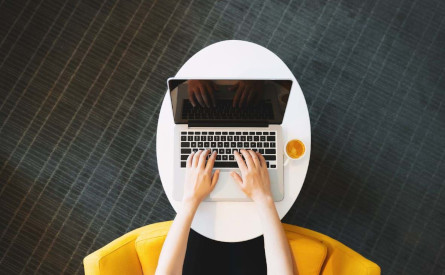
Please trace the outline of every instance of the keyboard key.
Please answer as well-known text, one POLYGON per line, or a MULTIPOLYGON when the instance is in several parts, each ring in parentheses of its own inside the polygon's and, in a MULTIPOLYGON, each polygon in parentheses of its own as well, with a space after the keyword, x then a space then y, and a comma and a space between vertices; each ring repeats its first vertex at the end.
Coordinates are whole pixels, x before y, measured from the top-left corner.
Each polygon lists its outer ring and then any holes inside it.
POLYGON ((181 168, 185 168, 186 166, 186 162, 181 162, 181 168))
POLYGON ((214 139, 215 141, 219 141, 220 139, 220 137, 219 136, 215 136, 214 139))
POLYGON ((264 155, 265 160, 276 160, 276 156, 274 155, 264 155))
POLYGON ((194 135, 194 132, 190 132, 189 130, 188 135, 194 135))
POLYGON ((270 133, 266 132, 263 132, 263 135, 268 135, 270 133))
POLYGON ((181 135, 186 135, 188 133, 184 132, 181 132, 181 135))
POLYGON ((191 147, 195 147, 194 148, 196 147, 196 142, 191 142, 191 147))
POLYGON ((236 132, 236 135, 241 135, 241 132, 236 132))
POLYGON ((181 149, 181 154, 190 154, 191 153, 191 149, 181 149))
POLYGON ((269 147, 269 143, 268 142, 264 142, 263 145, 263 147, 268 148, 269 147))
POLYGON ((256 147, 256 143, 255 142, 251 142, 250 145, 250 147, 255 148, 256 147))
POLYGON ((244 132, 241 134, 245 135, 248 135, 248 132, 244 132))
POLYGON ((188 136, 187 139, 189 141, 193 141, 193 136, 188 136))
POLYGON ((249 132, 249 135, 255 135, 255 132, 249 132))
POLYGON ((224 142, 224 147, 230 147, 230 143, 228 142, 224 142))
POLYGON ((198 132, 195 132, 195 135, 200 135, 202 133, 198 132))
POLYGON ((265 141, 266 139, 266 137, 265 136, 261 136, 260 139, 260 141, 265 141))
POLYGON ((230 145, 232 147, 236 147, 236 142, 231 142, 230 145))
POLYGON ((256 132, 256 135, 261 135, 263 133, 259 132, 256 132))
POLYGON ((242 142, 237 142, 237 147, 240 148, 244 145, 243 144, 242 142))
POLYGON ((204 147, 208 148, 210 145, 210 143, 208 142, 204 142, 204 147))
POLYGON ((249 147, 249 143, 248 142, 244 142, 244 147, 247 148, 249 147))
MULTIPOLYGON (((221 155, 217 155, 216 160, 221 160, 221 155)), ((214 167, 215 167, 215 166, 214 165, 214 167)))
POLYGON ((256 146, 259 148, 263 147, 263 143, 262 142, 258 142, 257 141, 256 146))
POLYGON ((211 147, 213 147, 211 148, 216 147, 216 142, 211 142, 211 147))
POLYGON ((202 132, 202 135, 207 135, 207 132, 202 132))
POLYGON ((227 141, 233 141, 233 136, 228 136, 227 139, 227 141))
POLYGON ((229 160, 234 160, 234 155, 229 155, 229 160))
POLYGON ((223 162, 219 161, 215 161, 214 166, 216 168, 238 168, 238 166, 237 162, 233 162, 227 161, 223 162))
POLYGON ((204 147, 203 142, 198 142, 198 147, 203 147, 203 145, 204 147))
POLYGON ((231 154, 231 149, 225 149, 225 153, 227 154, 231 154))
POLYGON ((223 155, 222 158, 222 160, 228 160, 228 155, 223 155))
POLYGON ((252 141, 253 139, 253 137, 251 136, 247 136, 247 141, 252 141))
POLYGON ((275 142, 271 142, 270 145, 271 148, 275 148, 276 145, 275 142))
POLYGON ((187 139, 187 137, 185 136, 181 136, 181 141, 186 141, 187 139))
POLYGON ((275 135, 275 132, 269 132, 270 135, 275 135))
POLYGON ((219 149, 219 154, 221 154, 219 155, 224 154, 224 149, 219 149))
POLYGON ((207 136, 206 138, 206 136, 201 136, 201 141, 206 141, 207 136))
POLYGON ((216 135, 221 135, 221 132, 216 132, 216 135))
POLYGON ((213 141, 213 136, 208 136, 207 139, 209 141, 213 141))
POLYGON ((190 146, 190 142, 181 142, 181 147, 189 147, 190 146))
POLYGON ((241 141, 246 141, 246 136, 241 136, 241 141))
POLYGON ((239 141, 240 139, 240 137, 239 136, 235 136, 234 139, 234 141, 239 141))
POLYGON ((234 135, 234 132, 229 132, 229 135, 234 135))
POLYGON ((267 139, 267 141, 275 141, 275 136, 268 136, 267 139))
POLYGON ((262 154, 264 154, 265 149, 264 151, 264 149, 259 149, 259 153, 262 154))
POLYGON ((214 135, 214 132, 209 132, 209 135, 214 135))
POLYGON ((276 168, 276 165, 272 164, 271 167, 272 168, 276 168))
POLYGON ((254 136, 254 141, 259 141, 259 136, 254 136))
POLYGON ((181 160, 187 160, 188 159, 188 155, 181 155, 181 160))
POLYGON ((274 149, 266 149, 265 152, 267 154, 276 154, 276 150, 274 149))
POLYGON ((227 132, 222 132, 222 135, 227 135, 227 132))
POLYGON ((195 136, 194 139, 194 141, 199 141, 200 140, 200 136, 195 136))
POLYGON ((223 142, 218 142, 217 145, 219 147, 223 147, 223 142))
POLYGON ((221 139, 221 141, 226 141, 226 136, 222 136, 221 139))

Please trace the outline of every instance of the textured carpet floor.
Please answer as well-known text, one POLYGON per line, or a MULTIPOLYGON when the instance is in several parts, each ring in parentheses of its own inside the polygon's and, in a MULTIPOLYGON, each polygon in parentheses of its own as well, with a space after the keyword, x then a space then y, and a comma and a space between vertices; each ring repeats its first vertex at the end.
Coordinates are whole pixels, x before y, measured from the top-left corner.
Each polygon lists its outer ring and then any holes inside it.
POLYGON ((132 1, 124 0, 96 1, 2 0, 0 4, 0 192, 1 207, 0 274, 56 273, 83 273, 83 257, 124 233, 145 224, 172 219, 175 214, 166 198, 159 179, 155 155, 155 135, 160 104, 166 89, 166 78, 172 76, 189 57, 207 45, 226 39, 237 39, 253 41, 274 51, 289 67, 298 79, 307 100, 312 126, 312 154, 306 181, 296 202, 283 221, 319 231, 339 240, 380 265, 384 274, 443 274, 445 267, 445 202, 444 186, 445 110, 443 104, 445 93, 444 71, 445 67, 445 3, 441 0, 387 0, 365 1, 338 0, 228 1, 132 1))

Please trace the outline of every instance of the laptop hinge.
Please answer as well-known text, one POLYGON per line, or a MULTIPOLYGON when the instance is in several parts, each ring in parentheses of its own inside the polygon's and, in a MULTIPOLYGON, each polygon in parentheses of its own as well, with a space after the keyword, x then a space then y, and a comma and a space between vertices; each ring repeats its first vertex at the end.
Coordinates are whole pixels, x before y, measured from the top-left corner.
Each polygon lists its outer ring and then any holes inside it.
POLYGON ((245 121, 225 121, 221 122, 211 121, 189 121, 188 124, 189 127, 259 127, 268 127, 269 125, 270 124, 266 121, 247 121, 243 120, 245 121))

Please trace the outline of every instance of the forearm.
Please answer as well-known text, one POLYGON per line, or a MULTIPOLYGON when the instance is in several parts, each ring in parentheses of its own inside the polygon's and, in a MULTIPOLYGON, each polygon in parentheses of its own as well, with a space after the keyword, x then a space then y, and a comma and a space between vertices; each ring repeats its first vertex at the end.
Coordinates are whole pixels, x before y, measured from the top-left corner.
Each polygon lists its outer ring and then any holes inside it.
POLYGON ((263 202, 257 204, 258 211, 263 229, 265 249, 266 259, 268 271, 268 274, 294 274, 292 256, 288 241, 284 231, 280 220, 273 201, 271 198, 269 198, 263 202))
POLYGON ((182 274, 182 269, 186 251, 188 237, 191 225, 199 203, 193 202, 185 202, 181 208, 180 212, 177 215, 168 233, 160 255, 156 272, 156 275, 177 274, 182 274))

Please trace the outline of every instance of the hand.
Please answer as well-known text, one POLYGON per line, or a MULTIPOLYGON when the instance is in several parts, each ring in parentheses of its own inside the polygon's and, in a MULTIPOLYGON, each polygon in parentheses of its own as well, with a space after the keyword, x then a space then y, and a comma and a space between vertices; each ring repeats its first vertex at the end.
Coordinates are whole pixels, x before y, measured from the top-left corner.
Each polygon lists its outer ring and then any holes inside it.
POLYGON ((188 93, 189 99, 193 107, 196 107, 196 101, 203 107, 209 107, 212 105, 214 108, 216 105, 214 94, 214 90, 216 90, 215 84, 210 80, 188 80, 188 93))
POLYGON ((183 202, 192 202, 197 204, 201 203, 204 198, 213 190, 217 182, 219 176, 220 170, 216 170, 212 176, 212 171, 216 157, 216 152, 213 152, 206 164, 206 158, 210 151, 206 150, 203 151, 199 150, 199 151, 191 153, 188 158, 186 164, 186 176, 184 189, 183 202))
POLYGON ((232 103, 232 107, 237 107, 242 108, 245 104, 249 105, 253 102, 259 101, 258 100, 263 91, 263 87, 264 81, 258 80, 259 81, 251 80, 240 80, 235 86, 231 87, 231 91, 237 89, 232 103))
POLYGON ((241 177, 238 173, 234 172, 231 173, 232 178, 240 185, 242 191, 250 198, 255 202, 258 203, 269 201, 272 199, 270 188, 270 181, 266 162, 264 157, 259 153, 249 150, 249 151, 242 149, 241 152, 244 157, 245 163, 240 154, 236 150, 234 153, 236 160, 241 171, 241 177))

